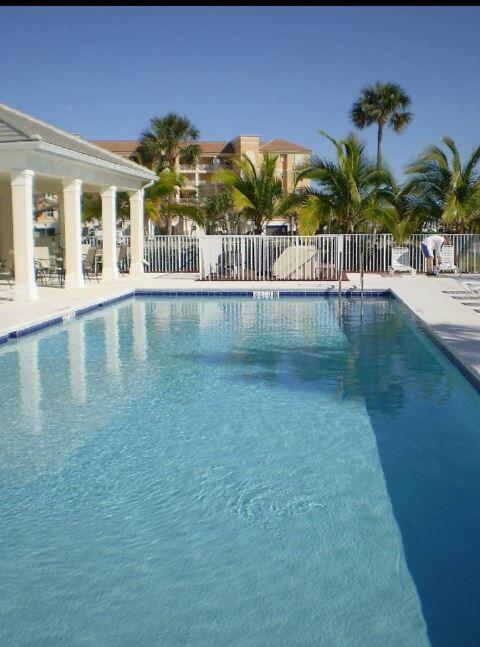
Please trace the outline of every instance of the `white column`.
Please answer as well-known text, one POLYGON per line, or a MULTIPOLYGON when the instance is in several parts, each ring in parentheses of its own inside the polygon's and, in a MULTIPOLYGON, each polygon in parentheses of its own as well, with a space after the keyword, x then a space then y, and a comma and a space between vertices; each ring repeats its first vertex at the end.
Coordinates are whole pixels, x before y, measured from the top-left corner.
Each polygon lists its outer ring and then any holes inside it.
POLYGON ((82 183, 80 179, 64 180, 63 185, 64 247, 65 288, 70 289, 84 288, 84 281, 82 264, 81 235, 81 205, 82 183))
POLYGON ((102 207, 102 223, 103 245, 103 262, 102 278, 105 280, 118 280, 118 273, 116 247, 116 186, 109 186, 101 193, 102 207))
POLYGON ((13 230, 13 240, 15 275, 15 298, 21 300, 35 300, 38 296, 35 278, 33 247, 33 182, 34 172, 30 170, 11 171, 11 187, 13 230))
POLYGON ((131 257, 130 264, 130 276, 136 276, 143 274, 144 270, 143 259, 144 261, 144 190, 139 190, 129 195, 130 203, 130 253, 131 257))
POLYGON ((63 190, 58 195, 58 211, 60 227, 60 246, 63 251, 65 250, 65 216, 64 201, 63 190))

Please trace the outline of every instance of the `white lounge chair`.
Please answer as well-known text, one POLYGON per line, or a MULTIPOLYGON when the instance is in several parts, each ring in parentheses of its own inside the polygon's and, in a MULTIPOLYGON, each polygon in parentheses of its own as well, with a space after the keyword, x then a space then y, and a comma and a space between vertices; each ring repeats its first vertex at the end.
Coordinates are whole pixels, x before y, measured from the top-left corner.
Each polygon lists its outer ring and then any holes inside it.
POLYGON ((440 272, 452 272, 458 275, 459 269, 455 264, 455 249, 453 245, 443 245, 441 254, 442 258, 442 263, 437 265, 436 269, 440 272))
POLYGON ((315 246, 290 246, 281 253, 274 263, 272 269, 272 277, 279 279, 315 279, 318 265, 316 258, 317 250, 315 246))
POLYGON ((410 251, 408 247, 392 246, 392 257, 391 264, 389 268, 389 272, 392 276, 396 272, 408 272, 415 276, 416 270, 410 264, 410 251))

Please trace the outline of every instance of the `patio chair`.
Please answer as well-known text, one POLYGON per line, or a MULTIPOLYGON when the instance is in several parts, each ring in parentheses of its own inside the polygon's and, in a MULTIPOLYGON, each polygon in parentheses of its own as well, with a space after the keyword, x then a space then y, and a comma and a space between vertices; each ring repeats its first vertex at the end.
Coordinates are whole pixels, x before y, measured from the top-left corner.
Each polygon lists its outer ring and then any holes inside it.
POLYGON ((442 258, 442 263, 437 265, 437 272, 452 272, 455 274, 459 274, 459 268, 455 264, 455 250, 454 245, 443 245, 441 254, 442 258))
POLYGON ((239 277, 242 265, 242 253, 238 250, 224 250, 220 256, 219 254, 217 266, 219 269, 220 275, 224 278, 237 278, 239 277))
POLYGON ((48 247, 44 246, 36 246, 34 249, 34 262, 36 279, 40 281, 43 285, 47 285, 47 280, 51 280, 52 276, 52 270, 56 271, 56 261, 50 257, 50 251, 48 247))
POLYGON ((87 277, 89 281, 92 274, 93 274, 98 282, 98 266, 96 262, 96 248, 92 246, 89 246, 84 260, 83 261, 83 274, 87 277))
POLYGON ((0 279, 6 280, 9 287, 13 289, 14 276, 13 263, 11 263, 13 253, 11 251, 9 254, 9 260, 4 259, 0 259, 0 279))
POLYGON ((119 270, 122 275, 127 271, 128 250, 128 246, 125 244, 121 244, 118 249, 117 265, 119 270))
POLYGON ((389 267, 389 273, 393 276, 395 272, 408 272, 415 276, 416 270, 410 264, 410 251, 408 247, 394 246, 392 248, 392 257, 391 264, 389 267))

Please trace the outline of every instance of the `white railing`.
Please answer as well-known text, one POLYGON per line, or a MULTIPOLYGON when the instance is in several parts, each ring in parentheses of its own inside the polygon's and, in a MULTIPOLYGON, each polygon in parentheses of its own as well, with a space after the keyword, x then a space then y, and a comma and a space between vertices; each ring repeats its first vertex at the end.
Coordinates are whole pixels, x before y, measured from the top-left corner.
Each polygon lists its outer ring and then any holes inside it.
MULTIPOLYGON (((339 274, 339 256, 341 251, 343 269, 347 272, 360 272, 363 258, 363 268, 365 272, 388 272, 391 263, 392 237, 388 234, 348 234, 344 235, 290 236, 216 235, 201 236, 181 235, 145 237, 146 272, 186 272, 199 273, 200 280, 336 280, 339 274)), ((454 244, 455 262, 462 273, 480 273, 480 234, 447 234, 454 244)), ((419 272, 424 272, 424 261, 420 246, 425 234, 413 234, 403 246, 409 249, 410 265, 419 272)), ((91 236, 88 243, 101 248, 102 240, 91 236)), ((129 245, 129 237, 124 237, 124 242, 129 245)))
POLYGON ((201 280, 251 280, 255 281, 276 280, 331 280, 337 278, 338 258, 338 236, 262 236, 214 235, 199 237, 199 272, 201 280))
POLYGON ((206 171, 213 171, 220 167, 218 166, 220 165, 201 163, 196 167, 191 165, 181 164, 179 166, 179 171, 196 172, 197 170, 206 171))
POLYGON ((199 268, 199 237, 188 235, 165 235, 145 238, 145 256, 146 264, 145 271, 150 272, 198 272, 199 268))

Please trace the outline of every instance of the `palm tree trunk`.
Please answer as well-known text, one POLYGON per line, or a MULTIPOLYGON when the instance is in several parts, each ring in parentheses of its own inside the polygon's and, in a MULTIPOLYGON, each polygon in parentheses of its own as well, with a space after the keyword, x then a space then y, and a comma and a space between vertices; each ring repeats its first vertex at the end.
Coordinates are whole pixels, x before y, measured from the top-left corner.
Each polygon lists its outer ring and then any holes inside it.
POLYGON ((380 170, 382 162, 382 150, 383 130, 384 124, 380 122, 378 123, 377 142, 377 164, 376 162, 377 171, 380 170))
MULTIPOLYGON (((377 155, 376 168, 378 172, 381 168, 382 162, 382 151, 383 129, 384 125, 382 122, 378 122, 377 143, 377 155)), ((377 231, 377 226, 375 222, 373 225, 373 235, 376 235, 377 231)))

